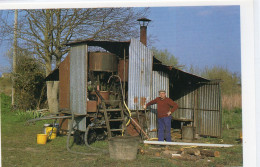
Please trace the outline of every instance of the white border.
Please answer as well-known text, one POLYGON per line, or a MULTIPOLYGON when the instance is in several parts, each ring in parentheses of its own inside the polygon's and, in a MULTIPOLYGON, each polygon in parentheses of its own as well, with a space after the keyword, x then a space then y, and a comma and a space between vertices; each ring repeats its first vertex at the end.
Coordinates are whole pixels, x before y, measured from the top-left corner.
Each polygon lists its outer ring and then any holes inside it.
MULTIPOLYGON (((105 7, 144 7, 148 6, 152 7, 173 6, 205 6, 228 5, 240 5, 241 23, 241 45, 242 67, 242 95, 243 115, 242 113, 243 121, 243 166, 247 166, 251 167, 256 166, 256 121, 257 118, 255 118, 256 114, 255 91, 255 75, 254 52, 254 25, 253 4, 253 0, 231 0, 227 1, 223 0, 177 0, 173 1, 147 0, 135 0, 121 1, 117 0, 111 1, 107 0, 89 1, 80 1, 74 0, 73 3, 70 1, 43 1, 45 2, 37 1, 10 1, 6 2, 0 1, 0 9, 18 9, 53 8, 82 8, 105 7)), ((260 165, 260 160, 258 160, 258 165, 260 165)), ((260 82, 258 79, 257 83, 259 84, 260 82)), ((257 48, 256 52, 259 53, 258 50, 257 48)), ((256 27, 259 28, 260 26, 256 27)))

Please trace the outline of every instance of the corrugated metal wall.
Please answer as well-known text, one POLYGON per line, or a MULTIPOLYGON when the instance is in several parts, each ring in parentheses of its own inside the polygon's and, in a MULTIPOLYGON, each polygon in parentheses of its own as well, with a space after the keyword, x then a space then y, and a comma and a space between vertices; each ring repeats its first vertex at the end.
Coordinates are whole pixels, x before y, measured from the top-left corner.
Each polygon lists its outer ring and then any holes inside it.
MULTIPOLYGON (((153 75, 152 82, 152 95, 151 100, 152 100, 159 96, 159 90, 163 90, 162 89, 166 91, 166 96, 169 97, 169 78, 168 74, 165 73, 161 71, 152 71, 152 77, 153 75)), ((150 130, 157 129, 157 104, 155 104, 151 106, 150 119, 150 130)), ((156 131, 154 132, 150 132, 150 137, 153 138, 157 137, 157 133, 156 131)))
POLYGON ((198 110, 196 116, 197 132, 201 135, 212 136, 219 137, 223 134, 221 134, 222 124, 222 116, 220 87, 219 83, 213 82, 214 83, 209 83, 205 85, 204 85, 198 89, 198 110))
POLYGON ((192 121, 193 119, 194 103, 194 99, 196 90, 194 91, 187 89, 184 92, 183 90, 183 94, 181 98, 175 101, 178 105, 179 107, 177 111, 173 113, 173 115, 174 119, 178 120, 187 121, 192 121))
POLYGON ((150 101, 151 100, 151 96, 152 74, 152 52, 144 45, 138 40, 134 39, 131 39, 131 41, 129 49, 129 63, 128 94, 128 105, 130 110, 141 110, 143 109, 143 105, 150 101))
MULTIPOLYGON (((70 106, 71 112, 72 112, 78 115, 86 115, 86 65, 87 67, 86 58, 86 45, 78 45, 71 47, 70 66, 70 106)), ((77 126, 74 128, 82 131, 86 131, 86 119, 85 117, 83 118, 76 118, 75 121, 74 126, 77 126)))
POLYGON ((183 91, 183 95, 180 99, 176 100, 179 106, 178 111, 174 112, 173 116, 175 120, 184 121, 193 121, 194 125, 196 128, 196 132, 201 135, 217 137, 221 137, 222 120, 221 99, 220 90, 220 86, 218 82, 209 82, 194 90, 187 88, 186 91, 183 91))

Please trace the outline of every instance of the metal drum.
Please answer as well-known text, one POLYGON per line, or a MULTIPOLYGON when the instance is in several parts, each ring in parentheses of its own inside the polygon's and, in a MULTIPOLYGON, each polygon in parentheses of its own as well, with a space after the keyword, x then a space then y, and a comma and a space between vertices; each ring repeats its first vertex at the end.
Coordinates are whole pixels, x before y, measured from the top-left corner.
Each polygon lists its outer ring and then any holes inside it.
POLYGON ((118 69, 118 63, 117 56, 114 54, 107 52, 90 52, 89 55, 89 70, 92 71, 101 71, 112 72, 116 72, 118 69))

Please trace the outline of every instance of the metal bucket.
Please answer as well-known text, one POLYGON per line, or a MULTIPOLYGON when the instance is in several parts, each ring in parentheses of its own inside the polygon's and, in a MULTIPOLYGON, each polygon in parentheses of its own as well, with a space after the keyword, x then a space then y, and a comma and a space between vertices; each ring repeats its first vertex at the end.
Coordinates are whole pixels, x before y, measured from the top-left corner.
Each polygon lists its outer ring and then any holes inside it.
POLYGON ((109 141, 109 150, 110 158, 118 160, 132 160, 136 159, 137 152, 138 148, 139 140, 141 138, 137 137, 131 137, 133 136, 128 137, 122 136, 124 137, 119 137, 111 138, 109 141))
POLYGON ((194 127, 187 126, 183 126, 182 129, 182 140, 192 141, 194 138, 194 127))

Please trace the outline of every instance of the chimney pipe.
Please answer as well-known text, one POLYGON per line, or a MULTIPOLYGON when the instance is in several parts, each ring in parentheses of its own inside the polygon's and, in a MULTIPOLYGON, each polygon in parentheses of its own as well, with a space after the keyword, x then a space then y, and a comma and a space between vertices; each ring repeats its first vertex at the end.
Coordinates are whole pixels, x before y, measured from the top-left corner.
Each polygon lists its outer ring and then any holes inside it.
POLYGON ((147 27, 149 23, 151 20, 150 20, 146 18, 142 18, 137 20, 139 22, 140 26, 140 42, 144 44, 146 47, 147 45, 147 27))
POLYGON ((146 47, 147 45, 147 26, 140 26, 140 42, 143 43, 146 47))

